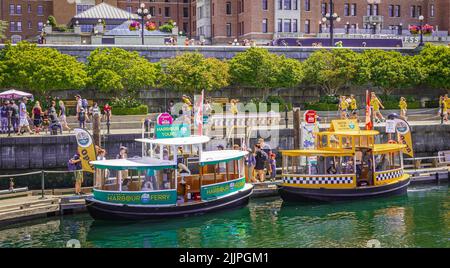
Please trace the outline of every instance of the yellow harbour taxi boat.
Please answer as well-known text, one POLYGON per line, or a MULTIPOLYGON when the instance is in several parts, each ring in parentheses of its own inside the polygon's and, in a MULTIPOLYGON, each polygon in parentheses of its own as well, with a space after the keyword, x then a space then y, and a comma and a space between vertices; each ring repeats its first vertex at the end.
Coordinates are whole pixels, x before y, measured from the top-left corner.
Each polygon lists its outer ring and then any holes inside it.
POLYGON ((282 174, 283 180, 278 190, 284 201, 335 201, 360 199, 405 194, 410 181, 409 175, 403 172, 403 151, 407 146, 395 143, 376 144, 375 140, 379 132, 375 130, 361 130, 356 120, 333 120, 328 131, 315 133, 315 149, 287 150, 282 150, 282 174))

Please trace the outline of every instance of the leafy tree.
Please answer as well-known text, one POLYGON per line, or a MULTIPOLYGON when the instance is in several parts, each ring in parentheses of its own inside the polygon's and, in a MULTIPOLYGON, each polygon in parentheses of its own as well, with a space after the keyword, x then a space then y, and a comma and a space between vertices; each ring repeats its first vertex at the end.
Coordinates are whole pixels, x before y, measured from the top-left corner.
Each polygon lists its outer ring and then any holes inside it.
POLYGON ((15 46, 8 44, 4 49, 0 57, 2 62, 0 66, 3 78, 0 78, 2 87, 10 88, 12 87, 21 89, 30 90, 41 95, 45 95, 50 91, 57 90, 80 89, 84 88, 88 79, 83 64, 77 61, 74 57, 60 53, 56 49, 48 48, 39 48, 34 44, 30 44, 26 42, 21 42, 15 46))
POLYGON ((284 55, 278 58, 277 65, 277 87, 290 88, 297 87, 303 80, 305 76, 303 65, 300 61, 293 59, 285 58, 284 55))
POLYGON ((6 36, 5 37, 5 32, 7 28, 8 24, 6 21, 1 21, 0 19, 0 40, 5 38, 6 36))
POLYGON ((228 86, 229 82, 229 69, 227 63, 214 58, 205 58, 201 53, 185 53, 170 59, 162 60, 160 66, 162 70, 161 86, 185 93, 197 93, 203 89, 209 91, 222 88, 228 86))
POLYGON ((157 68, 145 58, 140 56, 137 52, 130 52, 120 48, 106 48, 102 49, 98 48, 88 56, 87 61, 86 68, 88 75, 92 78, 90 86, 105 93, 111 93, 114 95, 122 95, 128 93, 126 92, 132 93, 142 89, 154 86, 157 74, 157 68))
POLYGON ((415 57, 408 56, 404 56, 400 53, 395 51, 373 50, 367 50, 362 55, 364 59, 363 63, 364 65, 363 69, 367 70, 369 82, 374 86, 376 86, 382 89, 385 95, 391 95, 394 90, 413 86, 420 82, 422 78, 422 74, 418 68, 418 63, 415 57))
POLYGON ((420 68, 424 75, 425 76, 424 81, 429 85, 435 88, 439 88, 446 89, 448 92, 450 89, 450 47, 427 44, 423 50, 421 51, 419 55, 415 56, 416 59, 419 63, 420 68))
POLYGON ((306 78, 306 81, 315 85, 320 86, 327 95, 335 95, 342 87, 362 83, 363 78, 360 74, 360 55, 357 53, 349 49, 340 49, 324 50, 320 50, 315 52, 304 62, 304 66, 306 78))

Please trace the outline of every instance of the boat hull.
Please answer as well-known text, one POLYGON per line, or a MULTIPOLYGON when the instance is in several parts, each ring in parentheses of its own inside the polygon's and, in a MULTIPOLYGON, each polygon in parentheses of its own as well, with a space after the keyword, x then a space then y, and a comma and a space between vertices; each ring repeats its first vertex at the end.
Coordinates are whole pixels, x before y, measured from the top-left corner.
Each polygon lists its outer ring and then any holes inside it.
POLYGON ((253 190, 253 185, 231 195, 207 202, 201 202, 190 204, 171 206, 150 207, 142 206, 132 206, 112 204, 98 201, 91 197, 86 199, 86 203, 89 214, 96 220, 154 220, 199 215, 212 212, 241 207, 247 205, 253 190))
POLYGON ((323 188, 319 189, 303 188, 299 187, 279 186, 278 191, 282 199, 289 202, 306 202, 311 201, 328 202, 345 201, 367 199, 372 198, 392 196, 405 194, 407 192, 407 188, 410 182, 409 175, 408 178, 392 183, 380 186, 372 187, 360 187, 353 189, 327 189, 323 188))

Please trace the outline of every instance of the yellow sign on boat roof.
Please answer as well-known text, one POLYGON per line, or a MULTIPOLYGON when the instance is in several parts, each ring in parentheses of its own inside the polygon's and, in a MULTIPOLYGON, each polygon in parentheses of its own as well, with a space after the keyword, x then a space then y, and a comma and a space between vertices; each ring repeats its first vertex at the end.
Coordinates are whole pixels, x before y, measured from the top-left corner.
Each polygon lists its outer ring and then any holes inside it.
POLYGON ((335 132, 354 131, 360 131, 360 128, 358 123, 357 120, 353 119, 345 119, 341 120, 332 120, 331 123, 329 131, 331 132, 335 132))

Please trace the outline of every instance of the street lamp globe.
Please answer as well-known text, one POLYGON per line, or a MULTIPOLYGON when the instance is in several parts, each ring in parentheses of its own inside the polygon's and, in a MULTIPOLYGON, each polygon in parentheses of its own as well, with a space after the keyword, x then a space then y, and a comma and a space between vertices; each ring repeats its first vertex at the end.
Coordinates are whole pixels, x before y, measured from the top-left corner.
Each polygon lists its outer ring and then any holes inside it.
POLYGON ((144 11, 144 14, 148 14, 148 9, 144 9, 143 13, 144 11))
POLYGON ((138 14, 142 14, 142 9, 140 8, 138 8, 137 11, 138 14))
POLYGON ((340 22, 341 20, 340 16, 339 18, 338 16, 336 19, 337 22, 340 22))
POLYGON ((148 13, 147 18, 149 21, 152 17, 152 15, 150 14, 149 15, 148 13))
POLYGON ((328 21, 327 20, 326 17, 323 17, 322 20, 324 22, 328 21))
POLYGON ((424 16, 422 15, 420 15, 419 18, 420 21, 423 21, 424 20, 424 16))
POLYGON ((330 13, 326 13, 325 16, 326 17, 330 17, 330 13))
POLYGON ((332 17, 333 16, 335 18, 339 17, 338 16, 337 13, 333 13, 332 17))
POLYGON ((143 3, 142 2, 140 6, 142 10, 143 9, 145 8, 145 4, 143 3))

